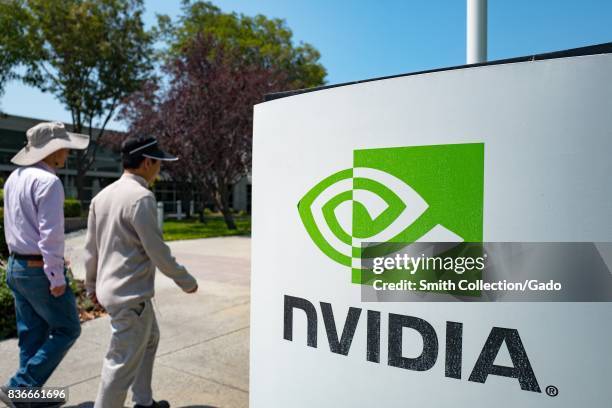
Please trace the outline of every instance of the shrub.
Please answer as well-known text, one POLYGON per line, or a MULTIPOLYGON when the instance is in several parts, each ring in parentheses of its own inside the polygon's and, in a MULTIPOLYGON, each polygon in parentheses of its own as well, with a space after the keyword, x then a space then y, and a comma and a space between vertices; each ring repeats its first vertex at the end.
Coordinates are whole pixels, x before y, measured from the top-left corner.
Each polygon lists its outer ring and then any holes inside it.
POLYGON ((6 281, 6 271, 2 268, 0 268, 0 340, 15 336, 17 332, 16 329, 14 301, 11 291, 8 287, 6 281))
POLYGON ((80 217, 82 209, 80 201, 75 199, 66 199, 64 203, 64 215, 66 218, 71 217, 80 217))

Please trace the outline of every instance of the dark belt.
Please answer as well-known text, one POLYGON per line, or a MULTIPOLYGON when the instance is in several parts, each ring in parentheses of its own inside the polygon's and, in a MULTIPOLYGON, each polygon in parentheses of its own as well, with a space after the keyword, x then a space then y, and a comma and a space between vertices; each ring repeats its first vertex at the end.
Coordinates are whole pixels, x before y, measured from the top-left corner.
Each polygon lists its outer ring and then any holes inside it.
POLYGON ((42 255, 25 255, 14 253, 13 253, 9 255, 15 258, 13 259, 26 260, 34 260, 43 261, 43 259, 42 255))

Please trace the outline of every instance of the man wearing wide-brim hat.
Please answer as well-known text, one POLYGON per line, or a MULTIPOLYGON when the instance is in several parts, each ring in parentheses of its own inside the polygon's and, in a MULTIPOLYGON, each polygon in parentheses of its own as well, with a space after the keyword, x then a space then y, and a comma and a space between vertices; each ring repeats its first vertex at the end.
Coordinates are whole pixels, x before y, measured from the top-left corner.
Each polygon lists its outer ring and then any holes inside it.
MULTIPOLYGON (((10 160, 20 167, 13 171, 4 185, 4 216, 6 243, 10 252, 7 270, 7 282, 15 298, 16 319, 20 351, 18 370, 5 386, 0 387, 0 399, 10 407, 31 406, 8 398, 10 388, 22 387, 42 387, 51 375, 80 334, 80 324, 74 295, 67 282, 64 260, 64 189, 55 171, 64 166, 70 149, 86 149, 89 143, 89 136, 68 132, 62 122, 39 123, 27 131, 27 145, 10 160)), ((61 405, 56 403, 37 403, 37 407, 61 405)))

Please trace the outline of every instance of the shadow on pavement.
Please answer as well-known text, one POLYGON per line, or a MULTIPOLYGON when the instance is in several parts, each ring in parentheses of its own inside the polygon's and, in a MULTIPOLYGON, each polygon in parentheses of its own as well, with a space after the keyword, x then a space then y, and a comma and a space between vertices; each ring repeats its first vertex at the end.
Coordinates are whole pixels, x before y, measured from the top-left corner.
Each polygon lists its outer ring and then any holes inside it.
POLYGON ((207 405, 191 405, 189 406, 184 406, 179 408, 216 408, 218 407, 207 405))

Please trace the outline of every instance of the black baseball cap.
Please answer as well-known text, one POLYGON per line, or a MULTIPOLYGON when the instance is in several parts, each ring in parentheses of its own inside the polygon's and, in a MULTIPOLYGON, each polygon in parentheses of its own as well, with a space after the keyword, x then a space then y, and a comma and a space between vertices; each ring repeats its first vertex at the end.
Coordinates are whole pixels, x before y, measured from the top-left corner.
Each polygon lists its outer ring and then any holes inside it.
POLYGON ((157 140, 153 137, 130 137, 123 142, 121 151, 123 156, 141 156, 164 161, 174 161, 178 160, 178 157, 172 155, 162 150, 161 149, 157 140))

